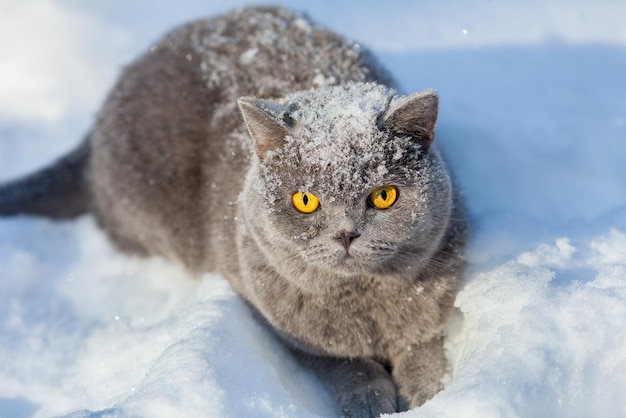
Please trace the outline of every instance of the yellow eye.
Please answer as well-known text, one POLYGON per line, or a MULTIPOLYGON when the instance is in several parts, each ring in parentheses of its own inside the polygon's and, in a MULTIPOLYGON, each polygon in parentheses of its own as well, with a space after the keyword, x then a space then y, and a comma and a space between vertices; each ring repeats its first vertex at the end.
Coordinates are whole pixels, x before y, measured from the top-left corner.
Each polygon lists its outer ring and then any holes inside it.
POLYGON ((309 214, 313 212, 318 209, 320 203, 318 198, 314 195, 310 193, 299 192, 292 195, 292 202, 295 208, 300 212, 305 214, 309 214))
POLYGON ((380 209, 386 209, 390 207, 394 204, 397 199, 397 190, 394 186, 386 185, 374 189, 369 196, 369 203, 374 207, 380 209))

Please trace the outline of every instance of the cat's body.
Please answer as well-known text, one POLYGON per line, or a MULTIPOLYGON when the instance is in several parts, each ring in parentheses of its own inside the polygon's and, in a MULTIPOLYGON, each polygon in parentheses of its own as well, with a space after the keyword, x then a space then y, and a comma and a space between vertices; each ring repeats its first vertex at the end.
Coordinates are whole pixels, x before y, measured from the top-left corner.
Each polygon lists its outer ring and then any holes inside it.
POLYGON ((303 361, 315 369, 333 387, 341 413, 348 416, 373 416, 420 405, 440 389, 445 366, 442 343, 443 329, 459 285, 466 234, 464 216, 450 177, 432 142, 437 111, 437 98, 431 91, 403 98, 393 90, 393 81, 363 49, 281 8, 244 8, 214 19, 195 22, 173 31, 125 70, 100 112, 90 136, 80 149, 45 173, 0 188, 0 214, 29 213, 63 217, 89 210, 122 250, 177 260, 194 273, 216 271, 222 274, 303 361), (305 203, 319 197, 319 208, 309 213, 298 212, 292 199, 297 192, 306 193, 305 203), (375 208, 370 192, 388 184, 382 197, 398 199, 388 208, 375 208), (50 175, 47 191, 56 198, 23 190, 50 175))

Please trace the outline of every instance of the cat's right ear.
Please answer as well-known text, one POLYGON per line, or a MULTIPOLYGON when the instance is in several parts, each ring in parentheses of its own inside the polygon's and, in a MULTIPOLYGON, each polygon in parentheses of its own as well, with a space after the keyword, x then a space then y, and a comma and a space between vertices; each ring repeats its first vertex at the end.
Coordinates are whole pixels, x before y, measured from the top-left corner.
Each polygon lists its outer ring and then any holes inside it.
POLYGON ((284 143, 286 137, 289 133, 288 127, 279 121, 279 117, 283 113, 280 105, 268 101, 245 97, 238 99, 238 104, 243 116, 249 132, 253 140, 256 151, 259 157, 263 158, 268 151, 279 149, 284 143))
POLYGON ((421 92, 411 95, 403 99, 393 107, 387 111, 384 117, 384 126, 391 132, 398 135, 406 135, 411 137, 427 149, 431 146, 435 136, 435 128, 438 112, 438 97, 437 93, 431 90, 421 92))

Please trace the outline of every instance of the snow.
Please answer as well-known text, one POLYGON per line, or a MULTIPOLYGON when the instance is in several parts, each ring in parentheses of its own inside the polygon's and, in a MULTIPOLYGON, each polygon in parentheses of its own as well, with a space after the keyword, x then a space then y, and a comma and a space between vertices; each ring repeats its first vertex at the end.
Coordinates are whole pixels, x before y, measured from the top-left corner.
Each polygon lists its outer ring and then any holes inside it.
MULTIPOLYGON (((285 146, 277 150, 272 150, 266 155, 271 156, 272 163, 260 168, 261 178, 255 186, 270 204, 276 203, 286 177, 298 190, 307 191, 323 188, 324 199, 337 199, 342 198, 353 201, 361 200, 364 190, 371 190, 392 179, 398 184, 410 184, 418 190, 427 181, 448 181, 448 176, 440 170, 435 162, 431 163, 419 158, 422 152, 420 143, 405 137, 388 137, 377 128, 377 118, 389 108, 400 105, 405 98, 398 98, 391 88, 371 83, 348 83, 344 85, 321 88, 313 93, 309 91, 295 93, 285 98, 278 112, 291 109, 290 116, 301 122, 291 129, 295 134, 287 136, 285 146), (344 164, 354 155, 359 155, 358 166, 344 164), (405 163, 400 167, 397 160, 404 157, 405 163), (289 174, 294 171, 300 174, 294 178, 289 174), (276 166, 282 170, 279 176, 276 172, 276 166)), ((262 101, 261 106, 272 113, 273 102, 262 101)), ((421 100, 430 97, 426 94, 421 100)))
MULTIPOLYGON (((437 140, 466 194, 473 228, 467 278, 456 302, 459 313, 450 326, 447 350, 454 369, 448 387, 420 409, 397 415, 405 417, 626 417, 626 210, 626 84, 623 76, 626 72, 626 3, 611 1, 452 1, 396 2, 327 0, 307 3, 306 10, 316 20, 370 46, 398 78, 406 93, 434 87, 442 97, 437 140)), ((89 216, 76 221, 59 223, 29 218, 0 219, 0 417, 97 416, 298 417, 335 416, 329 394, 307 371, 300 369, 256 322, 222 277, 207 275, 196 281, 162 259, 139 260, 117 253, 89 216)), ((176 2, 138 0, 119 8, 119 3, 62 0, 0 1, 0 51, 3 58, 0 83, 0 181, 31 170, 64 153, 81 139, 120 66, 175 24, 243 4, 234 0, 202 5, 190 0, 176 2)), ((302 4, 289 0, 286 4, 302 10, 302 4)))

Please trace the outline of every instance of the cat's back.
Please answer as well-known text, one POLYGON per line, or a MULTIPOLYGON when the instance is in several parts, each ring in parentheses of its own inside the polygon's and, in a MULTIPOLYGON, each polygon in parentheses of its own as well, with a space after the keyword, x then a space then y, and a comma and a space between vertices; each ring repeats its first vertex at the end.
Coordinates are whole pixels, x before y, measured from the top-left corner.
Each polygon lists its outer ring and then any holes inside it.
POLYGON ((251 143, 235 101, 242 96, 278 98, 297 91, 356 81, 376 81, 382 84, 392 84, 391 78, 361 46, 313 24, 305 17, 279 7, 245 7, 217 17, 193 22, 176 29, 151 46, 142 56, 125 68, 99 114, 91 137, 92 155, 89 168, 93 210, 99 222, 118 244, 130 250, 178 259, 193 270, 203 270, 203 264, 216 264, 214 258, 223 259, 234 247, 236 203, 248 165, 251 143), (216 248, 212 248, 208 236, 218 237, 221 244, 216 248))
POLYGON ((313 23, 305 16, 280 7, 248 7, 237 9, 226 15, 189 24, 173 34, 183 44, 189 43, 198 55, 200 71, 208 86, 220 89, 232 99, 244 95, 252 95, 265 98, 279 98, 295 91, 346 83, 350 81, 376 81, 386 84, 392 82, 387 74, 377 66, 370 54, 359 45, 313 23))

